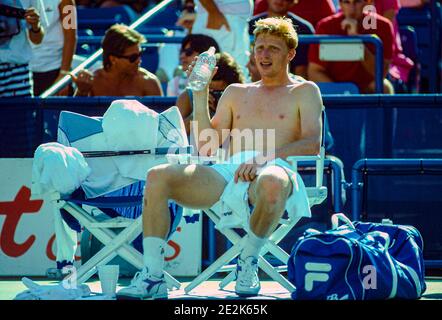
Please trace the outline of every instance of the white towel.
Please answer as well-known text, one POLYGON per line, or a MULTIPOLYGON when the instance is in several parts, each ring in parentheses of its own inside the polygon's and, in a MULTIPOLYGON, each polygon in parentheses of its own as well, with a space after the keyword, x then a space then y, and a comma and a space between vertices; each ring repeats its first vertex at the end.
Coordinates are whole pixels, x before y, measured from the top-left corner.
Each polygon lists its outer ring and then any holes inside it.
MULTIPOLYGON (((250 208, 248 198, 248 190, 251 182, 244 182, 240 180, 235 184, 233 177, 227 184, 218 202, 214 204, 211 209, 221 218, 216 227, 218 229, 237 227, 241 227, 248 230, 249 226, 250 208)), ((293 188, 291 194, 287 200, 285 208, 290 218, 294 219, 298 217, 311 217, 310 205, 304 183, 300 175, 292 170, 290 164, 280 158, 268 162, 266 166, 272 165, 276 165, 284 168, 289 176, 291 180, 293 188)), ((257 154, 255 151, 245 151, 234 155, 224 164, 229 171, 233 174, 239 166, 239 164, 244 162, 257 154)))
POLYGON ((158 122, 158 113, 150 109, 136 100, 114 100, 103 116, 102 126, 104 135, 110 150, 118 151, 127 150, 140 150, 153 148, 156 146, 158 122))
POLYGON ((63 195, 69 194, 76 190, 87 177, 91 171, 82 154, 76 149, 71 147, 67 147, 58 143, 47 143, 39 146, 35 152, 32 170, 32 180, 31 189, 32 195, 40 195, 49 192, 58 192, 63 195))
MULTIPOLYGON (((175 147, 188 145, 188 142, 185 130, 184 123, 177 107, 172 107, 165 111, 161 115, 145 106, 136 100, 115 100, 104 114, 102 123, 103 131, 108 148, 113 151, 134 150, 141 150, 152 149, 158 147, 175 147)), ((147 171, 154 166, 167 162, 165 155, 156 156, 146 155, 135 155, 127 157, 122 156, 112 158, 122 176, 126 178, 130 178, 138 180, 145 180, 147 175, 147 171)))
MULTIPOLYGON (((114 100, 103 116, 102 127, 108 150, 116 151, 137 150, 143 150, 155 148, 157 143, 158 121, 158 113, 152 110, 135 100, 114 100)), ((156 164, 154 157, 143 155, 126 156, 114 157, 112 159, 116 165, 121 176, 138 180, 145 180, 148 169, 156 164)))
POLYGON ((54 285, 40 285, 34 282, 28 278, 25 277, 21 279, 23 283, 28 289, 16 295, 15 300, 74 300, 79 299, 90 296, 91 292, 89 287, 85 284, 81 284, 73 288, 69 288, 64 282, 54 285))

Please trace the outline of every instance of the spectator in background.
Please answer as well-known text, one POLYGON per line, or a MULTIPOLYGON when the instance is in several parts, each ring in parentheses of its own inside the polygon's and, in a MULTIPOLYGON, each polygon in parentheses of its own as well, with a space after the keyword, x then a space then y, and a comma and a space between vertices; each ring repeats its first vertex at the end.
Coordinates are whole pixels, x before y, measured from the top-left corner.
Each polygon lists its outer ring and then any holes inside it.
MULTIPOLYGON (((244 83, 245 79, 240 67, 229 53, 216 53, 217 65, 217 71, 213 77, 209 85, 209 109, 211 117, 214 115, 216 110, 219 99, 224 91, 230 84, 237 83, 244 83)), ((185 123, 187 134, 190 134, 190 121, 192 120, 193 104, 193 99, 192 90, 187 89, 180 94, 176 102, 176 104, 180 111, 185 123)))
POLYGON ((196 18, 195 9, 195 5, 193 0, 185 0, 183 6, 183 8, 179 17, 176 23, 177 25, 182 27, 186 30, 188 34, 192 33, 192 30, 194 22, 196 18))
MULTIPOLYGON (((31 43, 37 44, 41 42, 44 37, 44 32, 40 22, 39 5, 38 1, 26 0, 1 0, 0 7, 0 98, 15 98, 32 97, 33 93, 32 87, 31 74, 29 68, 29 62, 32 56, 31 43)), ((34 113, 13 104, 12 108, 5 108, 2 112, 0 119, 0 157, 25 157, 30 156, 32 147, 31 136, 35 119, 34 113)))
MULTIPOLYGON (((419 8, 430 2, 430 0, 400 0, 401 5, 402 7, 419 8)), ((439 1, 440 3, 440 0, 439 1)))
POLYGON ((248 72, 246 66, 248 60, 250 45, 250 37, 248 33, 248 20, 252 17, 253 5, 252 0, 195 0, 196 19, 193 25, 192 32, 196 34, 204 34, 214 38, 219 45, 222 52, 226 52, 230 54, 241 67, 244 74, 248 77, 248 72))
MULTIPOLYGON (((297 15, 310 22, 315 29, 318 22, 322 19, 336 13, 336 9, 333 0, 294 0, 292 5, 289 9, 289 11, 297 15)), ((254 14, 256 15, 264 12, 268 9, 268 5, 266 0, 255 0, 254 14)))
POLYGON ((178 96, 181 92, 185 90, 188 80, 185 72, 195 57, 203 52, 208 50, 211 46, 215 47, 217 53, 220 51, 218 44, 214 39, 208 36, 199 34, 190 34, 185 37, 182 42, 180 52, 179 58, 180 62, 180 66, 176 69, 174 77, 168 82, 167 89, 167 96, 178 96))
MULTIPOLYGON (((44 27, 46 32, 42 42, 37 45, 33 45, 33 57, 30 62, 30 68, 33 74, 34 90, 34 96, 39 96, 53 84, 69 73, 76 47, 77 33, 76 8, 73 0, 45 0, 43 9, 48 25, 44 27)), ((64 95, 67 95, 68 91, 64 91, 64 95)))
POLYGON ((81 71, 77 76, 73 76, 73 80, 77 87, 76 96, 162 96, 163 94, 159 80, 154 74, 140 67, 142 51, 140 45, 146 40, 141 34, 125 25, 117 24, 109 28, 106 33, 102 42, 103 56, 103 68, 97 70, 92 74, 86 70, 81 71))
MULTIPOLYGON (((298 35, 303 34, 314 34, 314 27, 307 21, 300 17, 288 11, 289 7, 293 4, 295 0, 267 0, 268 5, 268 9, 266 12, 253 16, 249 22, 249 34, 252 35, 255 28, 255 22, 261 19, 269 17, 286 17, 291 20, 296 30, 298 35)), ((290 66, 290 71, 295 74, 307 78, 308 54, 308 45, 300 44, 296 50, 296 58, 291 61, 290 66)))
POLYGON ((1 5, 13 7, 18 10, 10 10, 5 7, 0 12, 0 20, 2 28, 0 32, 0 97, 29 97, 33 95, 32 84, 29 69, 29 63, 32 57, 31 43, 35 44, 39 44, 43 41, 44 31, 40 19, 40 14, 35 8, 39 8, 39 1, 29 0, 2 0, 1 5), (25 9, 23 17, 18 15, 22 9, 25 9))
MULTIPOLYGON (((368 0, 340 0, 341 12, 321 20, 318 24, 316 30, 316 34, 345 35, 353 36, 351 35, 373 34, 377 35, 383 42, 384 64, 384 93, 393 93, 393 89, 391 83, 386 79, 393 53, 393 26, 389 20, 373 12, 364 12, 364 7, 368 4, 368 0), (366 17, 376 19, 376 28, 364 27, 363 22, 366 17)), ((308 75, 311 81, 320 82, 354 82, 359 88, 360 92, 365 93, 373 93, 375 89, 375 58, 373 45, 365 45, 365 57, 363 61, 353 61, 349 62, 343 61, 321 61, 319 58, 319 45, 310 45, 308 75)))
POLYGON ((102 8, 114 7, 119 6, 126 5, 132 9, 136 14, 141 14, 145 10, 149 3, 149 1, 147 0, 106 0, 102 1, 99 1, 99 7, 102 8))
POLYGON ((402 91, 407 91, 406 85, 408 81, 410 72, 414 65, 414 62, 403 54, 403 50, 401 40, 398 23, 397 24, 396 16, 401 6, 399 0, 374 0, 372 4, 376 7, 376 12, 389 20, 393 24, 394 40, 393 56, 389 71, 389 79, 391 79, 396 89, 402 88, 402 91))

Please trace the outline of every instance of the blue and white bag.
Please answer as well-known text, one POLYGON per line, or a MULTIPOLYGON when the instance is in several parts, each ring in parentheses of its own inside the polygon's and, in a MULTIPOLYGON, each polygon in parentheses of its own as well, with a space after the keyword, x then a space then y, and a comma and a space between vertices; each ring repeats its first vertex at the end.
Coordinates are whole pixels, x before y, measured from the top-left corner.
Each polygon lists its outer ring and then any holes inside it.
POLYGON ((323 232, 311 229, 306 230, 305 234, 294 244, 288 263, 288 274, 289 280, 297 288, 292 294, 292 299, 325 300, 362 300, 403 299, 416 299, 421 297, 425 290, 423 252, 423 240, 416 228, 409 226, 357 222, 353 223, 343 214, 336 214, 332 216, 333 229, 323 232), (344 225, 338 227, 339 220, 344 221, 344 225))

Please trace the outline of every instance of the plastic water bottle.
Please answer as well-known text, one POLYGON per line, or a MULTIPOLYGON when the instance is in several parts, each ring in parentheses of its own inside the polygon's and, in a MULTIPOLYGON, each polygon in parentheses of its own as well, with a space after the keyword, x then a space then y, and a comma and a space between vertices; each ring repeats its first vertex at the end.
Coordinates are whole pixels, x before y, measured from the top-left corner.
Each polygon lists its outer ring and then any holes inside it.
POLYGON ((196 91, 200 91, 204 89, 207 85, 209 81, 216 64, 215 52, 215 48, 213 46, 209 48, 209 50, 204 52, 200 54, 190 75, 188 85, 191 90, 196 91))

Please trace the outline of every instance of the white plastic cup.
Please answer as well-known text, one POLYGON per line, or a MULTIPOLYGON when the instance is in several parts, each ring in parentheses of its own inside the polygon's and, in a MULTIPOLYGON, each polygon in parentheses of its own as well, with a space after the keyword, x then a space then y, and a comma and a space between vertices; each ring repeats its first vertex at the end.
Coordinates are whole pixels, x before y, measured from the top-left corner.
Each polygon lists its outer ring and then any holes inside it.
POLYGON ((116 288, 119 276, 119 265, 100 265, 102 266, 98 266, 98 273, 100 281, 102 292, 105 295, 112 298, 116 296, 116 288))

